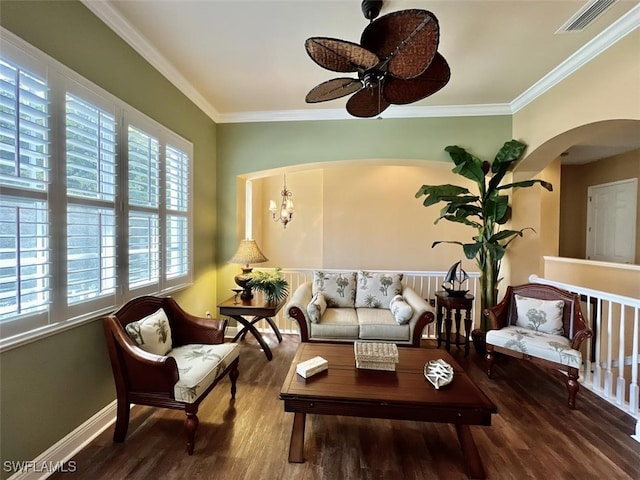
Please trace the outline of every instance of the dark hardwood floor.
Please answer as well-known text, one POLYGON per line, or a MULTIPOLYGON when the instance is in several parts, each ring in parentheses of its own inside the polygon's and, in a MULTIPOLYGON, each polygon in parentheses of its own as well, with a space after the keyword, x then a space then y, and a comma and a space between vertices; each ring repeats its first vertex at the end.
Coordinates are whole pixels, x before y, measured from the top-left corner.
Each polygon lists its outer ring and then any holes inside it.
MULTIPOLYGON (((266 360, 256 341, 250 335, 241 344, 240 375, 235 403, 231 403, 228 378, 217 386, 201 406, 194 456, 187 456, 183 428, 184 412, 137 406, 133 407, 127 440, 122 444, 112 443, 112 426, 74 457, 76 473, 56 473, 50 478, 113 479, 263 479, 272 480, 309 479, 466 479, 456 432, 452 425, 344 417, 308 416, 305 441, 306 464, 289 464, 287 460, 293 414, 285 413, 278 395, 298 343, 297 337, 285 335, 282 343, 278 344, 273 334, 265 334, 275 356, 271 362, 266 360)), ((471 427, 489 479, 580 479, 640 479, 640 444, 631 438, 634 423, 629 417, 585 389, 580 389, 575 412, 566 407, 566 390, 559 374, 540 369, 526 362, 503 358, 496 362, 494 380, 486 379, 483 360, 472 351, 467 360, 453 346, 452 354, 499 408, 490 427, 471 427)), ((430 342, 425 342, 424 348, 435 348, 430 342)))

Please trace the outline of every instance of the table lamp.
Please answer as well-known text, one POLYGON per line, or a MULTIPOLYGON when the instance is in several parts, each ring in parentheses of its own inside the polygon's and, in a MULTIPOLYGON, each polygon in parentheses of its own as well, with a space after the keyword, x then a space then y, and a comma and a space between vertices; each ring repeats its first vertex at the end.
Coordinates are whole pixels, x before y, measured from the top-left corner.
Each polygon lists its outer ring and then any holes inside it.
POLYGON ((242 272, 234 277, 236 284, 243 289, 240 298, 246 300, 253 298, 250 284, 252 268, 249 264, 262 263, 268 261, 268 260, 260 250, 254 239, 246 239, 241 241, 237 250, 233 257, 229 260, 232 263, 244 265, 242 268, 242 272))

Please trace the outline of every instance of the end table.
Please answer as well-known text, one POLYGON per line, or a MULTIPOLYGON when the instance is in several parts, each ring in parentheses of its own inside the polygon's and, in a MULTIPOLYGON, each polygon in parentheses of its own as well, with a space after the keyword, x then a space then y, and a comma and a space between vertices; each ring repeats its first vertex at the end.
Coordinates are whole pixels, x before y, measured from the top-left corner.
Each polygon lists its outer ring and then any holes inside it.
POLYGON ((226 315, 236 320, 243 328, 237 332, 232 341, 234 342, 245 337, 247 331, 253 335, 261 347, 267 359, 270 361, 273 356, 272 352, 259 331, 255 328, 254 324, 262 319, 266 320, 276 335, 278 342, 282 342, 282 336, 277 326, 272 319, 284 305, 286 301, 286 298, 277 303, 267 304, 262 296, 258 295, 251 299, 246 300, 238 299, 231 297, 218 305, 220 315, 226 315), (244 316, 253 316, 253 319, 249 320, 245 319, 244 316))
POLYGON ((437 315, 436 320, 436 327, 438 339, 437 346, 439 348, 444 337, 446 346, 446 350, 450 351, 451 340, 452 312, 453 310, 456 326, 456 334, 453 336, 454 344, 458 347, 464 343, 465 349, 465 358, 469 353, 470 347, 469 340, 471 325, 471 312, 473 305, 474 296, 469 294, 462 296, 452 296, 444 291, 439 291, 435 292, 436 300, 437 315), (462 316, 461 311, 465 309, 464 330, 464 336, 460 334, 460 329, 462 316), (445 326, 445 334, 442 333, 442 328, 443 318, 445 326))

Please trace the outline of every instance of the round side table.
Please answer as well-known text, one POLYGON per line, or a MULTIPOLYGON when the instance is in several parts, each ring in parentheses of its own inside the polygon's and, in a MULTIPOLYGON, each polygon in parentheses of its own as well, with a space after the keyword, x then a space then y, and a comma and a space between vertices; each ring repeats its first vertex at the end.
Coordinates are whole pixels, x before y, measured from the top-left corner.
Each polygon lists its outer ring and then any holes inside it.
POLYGON ((438 339, 437 343, 438 349, 441 345, 444 338, 445 342, 445 349, 450 352, 451 342, 459 348, 463 343, 465 347, 465 357, 469 354, 470 346, 469 339, 471 328, 471 312, 473 305, 474 296, 469 294, 462 296, 451 296, 445 291, 438 291, 435 293, 436 299, 436 306, 437 310, 436 325, 438 339), (451 332, 452 328, 452 311, 454 313, 456 328, 455 334, 452 336, 451 332), (464 335, 462 335, 460 330, 463 310, 465 311, 464 326, 464 335), (445 333, 442 332, 442 327, 444 319, 445 333))

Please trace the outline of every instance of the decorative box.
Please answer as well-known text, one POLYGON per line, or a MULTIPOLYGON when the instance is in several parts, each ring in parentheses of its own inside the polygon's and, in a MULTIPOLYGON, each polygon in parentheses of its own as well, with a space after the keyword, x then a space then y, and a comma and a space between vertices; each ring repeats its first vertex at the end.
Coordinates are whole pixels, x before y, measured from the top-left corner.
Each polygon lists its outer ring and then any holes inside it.
POLYGON ((328 369, 328 361, 320 356, 316 356, 308 360, 298 363, 296 367, 296 372, 305 379, 311 376, 321 372, 328 369))
POLYGON ((356 368, 374 370, 395 371, 399 358, 397 346, 391 343, 360 342, 356 341, 354 344, 354 349, 356 364, 356 368))

